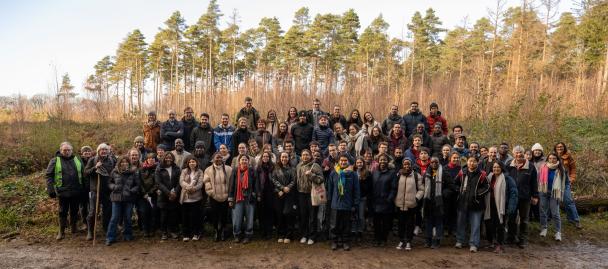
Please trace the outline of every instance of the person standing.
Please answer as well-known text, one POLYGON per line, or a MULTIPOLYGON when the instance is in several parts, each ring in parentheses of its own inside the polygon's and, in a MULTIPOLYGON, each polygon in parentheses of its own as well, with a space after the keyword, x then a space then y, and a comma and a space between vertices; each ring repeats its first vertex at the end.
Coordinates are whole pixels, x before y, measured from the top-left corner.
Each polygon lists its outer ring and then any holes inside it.
POLYGON ((235 129, 229 122, 229 114, 223 113, 221 117, 221 122, 213 131, 213 140, 214 148, 219 151, 221 145, 225 145, 232 155, 236 155, 236 153, 233 149, 234 145, 232 138, 235 129))
POLYGON ((73 155, 73 148, 71 144, 67 142, 62 142, 60 147, 54 158, 51 159, 47 167, 46 172, 47 193, 50 198, 58 198, 59 202, 59 232, 56 239, 61 241, 65 236, 65 231, 68 221, 68 212, 70 217, 70 223, 72 235, 77 235, 77 223, 78 217, 79 201, 81 194, 84 190, 83 174, 84 166, 79 157, 73 155))
MULTIPOLYGON (((111 191, 110 195, 110 199, 112 203, 112 213, 106 237, 105 245, 109 246, 116 242, 116 238, 119 221, 123 220, 123 237, 125 241, 132 241, 133 237, 131 216, 134 203, 140 188, 139 184, 141 181, 141 174, 138 169, 137 162, 139 159, 139 155, 135 156, 136 164, 129 161, 129 154, 118 158, 116 168, 112 171, 108 187, 111 191)), ((136 155, 138 151, 134 149, 136 155)))
POLYGON ((280 154, 279 161, 273 170, 271 178, 275 188, 275 192, 277 196, 275 200, 275 216, 277 216, 278 232, 278 243, 283 243, 287 244, 291 242, 295 219, 296 189, 295 191, 296 183, 295 172, 289 163, 289 154, 285 152, 280 154))
POLYGON ((233 174, 229 186, 228 199, 229 205, 232 209, 232 218, 234 241, 236 243, 241 243, 245 244, 249 243, 253 235, 254 214, 256 198, 256 182, 255 171, 251 168, 249 162, 251 158, 247 155, 240 155, 237 160, 238 164, 233 174), (243 218, 245 218, 244 238, 242 235, 243 218))
POLYGON ((554 147, 554 152, 560 157, 562 165, 566 171, 568 175, 568 180, 565 187, 563 200, 564 206, 567 216, 567 218, 570 223, 574 223, 577 229, 582 229, 581 223, 571 191, 572 185, 576 180, 576 163, 572 153, 563 142, 558 142, 554 147))
POLYGON ((143 124, 144 144, 144 148, 151 150, 155 150, 157 146, 161 143, 161 137, 160 135, 161 125, 160 121, 157 120, 157 116, 156 112, 152 111, 147 114, 147 122, 143 124))
POLYGON ((158 208, 156 203, 157 197, 156 193, 157 189, 154 177, 157 164, 155 154, 149 153, 141 166, 141 173, 140 192, 137 201, 137 214, 144 231, 144 237, 150 237, 153 230, 157 227, 156 225, 158 218, 158 208))
POLYGON ((204 171, 203 179, 205 191, 209 198, 210 205, 213 215, 212 220, 215 231, 215 237, 214 241, 216 242, 225 240, 225 235, 224 231, 228 218, 229 209, 228 198, 228 193, 230 188, 229 184, 232 177, 232 168, 224 163, 224 160, 219 152, 213 155, 213 164, 204 171))
POLYGON ((442 123, 438 122, 431 126, 434 128, 432 129, 430 139, 431 137, 431 143, 432 147, 431 149, 432 153, 432 157, 438 157, 438 158, 442 156, 442 150, 445 145, 449 145, 449 140, 446 135, 442 132, 442 123))
POLYGON ((307 116, 305 112, 301 111, 299 115, 299 122, 291 127, 291 137, 293 138, 295 149, 295 153, 299 156, 302 150, 306 149, 311 141, 312 141, 314 128, 311 124, 307 122, 307 116))
POLYGON ((397 208, 398 226, 398 231, 400 242, 396 248, 400 250, 404 249, 409 252, 412 248, 411 244, 413 239, 416 214, 418 206, 420 205, 424 194, 425 188, 423 181, 423 177, 413 169, 414 163, 411 159, 406 157, 402 163, 402 167, 397 176, 397 180, 394 180, 393 187, 397 192, 394 202, 397 208))
POLYGON ((403 118, 399 115, 399 111, 398 106, 394 105, 392 105, 390 109, 389 115, 387 117, 383 122, 381 126, 384 135, 388 136, 391 131, 393 130, 393 126, 398 123, 402 128, 404 125, 403 118))
POLYGON ((168 114, 169 116, 168 120, 161 125, 160 134, 161 139, 163 144, 166 146, 167 150, 173 150, 174 146, 175 140, 183 137, 184 131, 184 127, 182 122, 176 119, 176 112, 173 110, 169 110, 168 114))
POLYGON ((419 103, 414 101, 415 102, 411 102, 409 112, 403 116, 403 122, 404 126, 402 126, 405 132, 406 137, 408 137, 415 132, 415 130, 418 124, 421 123, 424 125, 424 130, 428 130, 429 128, 427 124, 426 117, 419 109, 419 103))
POLYGON ((489 190, 489 185, 487 179, 486 173, 478 168, 479 158, 474 155, 470 155, 467 159, 467 167, 458 176, 458 183, 460 187, 459 191, 458 204, 457 230, 456 237, 457 242, 455 248, 462 248, 464 243, 467 224, 470 226, 470 237, 469 241, 470 251, 474 253, 478 251, 480 244, 480 229, 482 214, 485 208, 485 197, 489 190))
POLYGON ((322 111, 320 107, 321 105, 320 100, 315 98, 313 101, 313 109, 308 111, 307 114, 307 122, 309 123, 315 128, 319 126, 319 118, 324 115, 327 115, 327 113, 322 111))
POLYGON ((329 127, 333 129, 336 123, 340 123, 342 127, 343 126, 346 126, 347 122, 346 123, 346 119, 341 113, 341 108, 339 105, 335 105, 333 109, 333 113, 329 116, 329 127))
POLYGON ((261 117, 260 116, 259 112, 253 107, 252 102, 252 98, 250 97, 246 97, 245 100, 245 106, 238 111, 234 119, 238 120, 238 124, 236 124, 240 126, 240 122, 241 118, 245 118, 246 122, 245 124, 245 128, 252 132, 256 130, 257 128, 256 124, 261 117))
POLYGON ((262 238, 265 239, 269 239, 272 234, 275 221, 275 211, 274 207, 276 198, 275 187, 271 179, 271 175, 275 166, 272 160, 272 152, 265 152, 261 154, 260 159, 256 168, 258 192, 257 196, 258 208, 256 209, 262 238))
POLYGON ((373 211, 375 246, 385 246, 387 241, 388 235, 391 230, 392 226, 396 192, 398 191, 394 188, 394 183, 396 176, 395 170, 391 169, 390 170, 388 156, 385 154, 381 154, 378 158, 379 165, 377 170, 373 172, 371 177, 372 181, 371 190, 371 202, 373 211))
POLYGON ((515 180, 518 190, 518 200, 517 213, 510 217, 508 225, 509 225, 508 241, 513 242, 515 241, 517 235, 517 245, 521 248, 525 248, 528 244, 528 228, 530 208, 531 204, 537 204, 539 198, 537 172, 533 164, 526 160, 524 156, 525 151, 523 147, 517 145, 513 150, 515 158, 507 167, 508 174, 515 180), (519 215, 519 225, 517 225, 516 218, 519 215))
POLYGON ((511 177, 505 174, 504 166, 499 162, 492 163, 492 171, 488 176, 490 183, 490 188, 488 193, 485 198, 485 207, 484 217, 486 225, 486 233, 489 241, 495 248, 494 252, 499 254, 504 252, 505 234, 507 218, 515 213, 517 207, 518 195, 516 183, 511 177))
POLYGON ((435 249, 440 247, 440 244, 443 237, 443 225, 445 212, 443 196, 450 192, 453 187, 450 186, 452 182, 449 175, 440 164, 438 157, 432 157, 430 163, 430 167, 424 175, 425 186, 423 200, 423 213, 426 225, 425 227, 426 237, 426 246, 435 249), (435 231, 435 236, 433 236, 433 231, 435 231))
POLYGON ((547 162, 540 168, 539 175, 540 219, 541 228, 540 237, 546 237, 548 225, 547 226, 548 212, 550 212, 554 223, 555 235, 555 241, 562 241, 561 232, 561 224, 559 204, 563 200, 566 183, 568 180, 568 176, 556 153, 550 153, 547 157, 547 162))
POLYGON ((247 124, 247 120, 245 117, 241 117, 238 121, 238 129, 235 130, 232 135, 231 143, 233 144, 233 148, 231 149, 231 153, 235 155, 238 151, 238 146, 242 143, 243 143, 248 146, 249 141, 252 137, 252 133, 248 129, 247 124))
POLYGON ((193 129, 191 135, 187 138, 189 138, 190 144, 193 148, 195 147, 197 142, 201 141, 204 149, 209 153, 212 153, 216 151, 214 148, 214 131, 209 122, 209 115, 206 113, 202 113, 200 116, 200 123, 197 127, 193 129))
POLYGON ((191 135, 193 130, 199 126, 199 124, 196 120, 194 113, 191 107, 186 107, 184 110, 184 115, 181 120, 183 127, 183 133, 182 137, 184 144, 185 151, 186 150, 190 152, 193 151, 194 145, 194 143, 191 143, 191 135))
MULTIPOLYGON (((447 120, 440 114, 443 114, 439 111, 438 104, 434 102, 430 104, 430 112, 426 119, 428 126, 433 127, 436 123, 441 123, 441 131, 443 135, 447 136, 448 134, 448 127, 447 120)), ((429 134, 435 133, 434 132, 434 130, 428 130, 429 134)))
POLYGON ((167 152, 163 157, 155 172, 155 181, 158 188, 157 194, 158 196, 157 204, 160 209, 160 220, 161 240, 167 240, 169 235, 170 235, 173 240, 178 238, 177 231, 177 221, 179 206, 177 194, 181 192, 181 187, 179 183, 179 179, 181 174, 181 169, 176 165, 173 153, 167 152))
POLYGON ((322 172, 321 166, 314 162, 312 158, 312 153, 308 150, 303 150, 302 153, 301 162, 296 167, 296 180, 299 215, 299 227, 301 236, 300 243, 311 245, 317 240, 317 231, 318 227, 316 217, 319 211, 319 205, 312 205, 311 194, 313 184, 319 185, 325 182, 322 172))
POLYGON ((334 133, 328 124, 328 118, 325 114, 319 118, 319 123, 318 127, 314 128, 313 134, 311 139, 319 143, 319 147, 322 153, 326 154, 329 144, 335 143, 334 133))
POLYGON ((182 168, 184 165, 184 161, 187 157, 191 156, 191 153, 185 150, 185 145, 182 139, 180 138, 179 138, 175 140, 175 149, 171 152, 175 158, 175 163, 178 167, 182 168))
POLYGON ((184 162, 184 167, 181 172, 180 177, 180 185, 181 189, 180 196, 180 202, 182 211, 183 241, 186 242, 190 240, 197 241, 199 240, 202 234, 202 222, 203 218, 202 213, 202 203, 203 195, 202 191, 203 185, 203 173, 197 160, 194 156, 188 156, 184 162))
MULTIPOLYGON (((87 220, 89 205, 89 193, 88 178, 85 174, 83 179, 84 188, 81 194, 80 199, 79 212, 80 218, 86 230, 87 224, 87 220)), ((86 166, 93 155, 93 149, 89 146, 83 146, 80 150, 80 157, 82 161, 83 166, 87 167, 86 166)))
POLYGON ((110 192, 108 185, 112 171, 115 167, 116 163, 113 158, 110 157, 109 152, 110 150, 108 144, 102 143, 96 149, 97 155, 88 161, 84 169, 85 185, 89 184, 87 188, 89 191, 89 213, 87 217, 87 240, 93 240, 93 233, 96 222, 95 220, 98 214, 96 205, 97 201, 97 189, 99 184, 99 207, 102 211, 101 215, 103 231, 106 231, 112 214, 112 210, 110 198, 110 192))
POLYGON ((331 172, 328 180, 327 199, 331 206, 332 213, 335 217, 335 224, 332 230, 334 237, 331 247, 333 251, 338 249, 341 245, 345 251, 350 251, 350 244, 349 237, 351 230, 351 216, 352 212, 358 205, 360 201, 360 189, 358 175, 349 166, 349 161, 347 155, 340 155, 338 164, 331 172))

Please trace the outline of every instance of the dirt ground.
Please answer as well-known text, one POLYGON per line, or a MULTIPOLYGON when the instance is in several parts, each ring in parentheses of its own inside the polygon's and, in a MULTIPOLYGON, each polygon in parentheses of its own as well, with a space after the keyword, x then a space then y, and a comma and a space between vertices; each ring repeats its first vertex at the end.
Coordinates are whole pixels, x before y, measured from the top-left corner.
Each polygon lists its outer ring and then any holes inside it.
POLYGON ((302 245, 295 241, 290 244, 280 244, 273 241, 255 241, 248 245, 235 244, 230 242, 214 243, 207 237, 198 242, 160 241, 156 239, 140 239, 130 242, 118 242, 110 247, 104 246, 101 241, 94 246, 81 237, 74 239, 67 239, 61 242, 29 242, 18 238, 0 242, 0 268, 275 268, 452 268, 608 268, 608 247, 591 244, 584 241, 565 242, 557 245, 541 244, 533 244, 524 250, 507 246, 506 253, 499 255, 495 254, 488 249, 483 249, 477 253, 471 253, 466 249, 456 249, 452 247, 451 240, 447 240, 439 250, 424 249, 419 238, 414 242, 414 249, 409 252, 396 250, 392 244, 383 248, 375 248, 368 244, 355 244, 351 251, 331 251, 328 242, 321 242, 311 246, 302 245))

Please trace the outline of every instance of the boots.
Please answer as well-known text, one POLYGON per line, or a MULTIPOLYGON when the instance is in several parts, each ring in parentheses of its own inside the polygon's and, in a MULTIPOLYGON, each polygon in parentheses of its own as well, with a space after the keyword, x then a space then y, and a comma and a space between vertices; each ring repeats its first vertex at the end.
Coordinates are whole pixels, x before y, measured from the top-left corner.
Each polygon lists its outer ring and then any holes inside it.
POLYGON ((66 226, 67 219, 61 218, 60 218, 59 222, 60 222, 58 235, 56 236, 56 240, 61 240, 65 238, 65 229, 67 225, 66 226))
POLYGON ((93 240, 93 225, 91 225, 87 224, 87 235, 86 240, 89 241, 93 240))
POLYGON ((71 233, 74 237, 75 236, 78 234, 78 224, 76 219, 72 219, 70 222, 71 229, 71 233))

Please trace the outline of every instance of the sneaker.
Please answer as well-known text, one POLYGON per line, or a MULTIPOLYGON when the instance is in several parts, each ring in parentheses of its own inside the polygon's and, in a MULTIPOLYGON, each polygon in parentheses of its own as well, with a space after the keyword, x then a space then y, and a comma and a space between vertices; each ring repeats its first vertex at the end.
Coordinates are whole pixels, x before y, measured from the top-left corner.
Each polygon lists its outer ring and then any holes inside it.
POLYGON ((555 232, 555 239, 556 241, 560 241, 562 240, 561 236, 561 232, 557 232, 556 234, 555 232))
POLYGON ((240 236, 239 238, 238 236, 234 238, 233 242, 236 243, 240 243, 241 241, 240 236))
POLYGON ((580 230, 581 229, 583 228, 580 222, 576 222, 575 225, 576 228, 580 230))
POLYGON ((191 240, 190 239, 189 237, 183 237, 183 242, 187 242, 191 240))
POLYGON ((106 247, 107 246, 111 246, 112 244, 112 242, 108 240, 106 241, 105 242, 106 247))
POLYGON ((282 238, 280 238, 276 241, 279 243, 283 243, 284 241, 284 239, 282 238))
POLYGON ((405 247, 406 252, 407 251, 410 251, 412 249, 411 244, 412 243, 407 243, 405 247))
POLYGON ((343 250, 346 251, 350 251, 350 245, 347 243, 346 242, 343 246, 343 250))
POLYGON ((167 240, 168 238, 168 236, 166 234, 162 234, 161 239, 163 241, 167 240))
POLYGON ((470 252, 475 253, 478 251, 477 247, 473 246, 470 247, 470 252))
POLYGON ((300 240, 301 245, 302 244, 305 244, 307 242, 307 238, 306 237, 302 237, 300 240))
POLYGON ((416 226, 413 233, 415 234, 413 235, 419 235, 421 232, 421 228, 418 226, 416 226))
POLYGON ((200 237, 199 235, 195 235, 192 237, 192 241, 197 241, 201 238, 200 237))
POLYGON ((460 249, 463 247, 463 244, 459 242, 458 241, 455 245, 455 248, 460 249))
POLYGON ((401 250, 404 248, 405 244, 404 242, 400 242, 396 248, 396 249, 401 250))
POLYGON ((338 250, 337 249, 338 247, 336 243, 334 241, 331 245, 331 247, 332 251, 338 250))
POLYGON ((170 233, 171 238, 173 239, 177 239, 178 237, 179 236, 175 233, 170 233))
POLYGON ((310 239, 308 239, 307 242, 308 245, 313 245, 315 243, 314 240, 310 239))
POLYGON ((545 228, 543 228, 540 233, 541 238, 542 237, 546 237, 547 233, 547 229, 545 228))
POLYGON ((290 243, 290 239, 287 239, 287 238, 283 240, 283 243, 288 244, 290 243))
POLYGON ((249 237, 245 237, 242 241, 242 244, 248 244, 250 242, 250 238, 249 237))

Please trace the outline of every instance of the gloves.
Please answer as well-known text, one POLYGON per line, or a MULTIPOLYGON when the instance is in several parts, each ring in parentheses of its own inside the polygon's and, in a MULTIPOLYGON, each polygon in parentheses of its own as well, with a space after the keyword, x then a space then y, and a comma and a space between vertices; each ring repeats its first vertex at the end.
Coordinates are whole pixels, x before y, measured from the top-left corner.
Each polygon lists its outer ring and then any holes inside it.
POLYGON ((56 192, 54 191, 52 191, 48 193, 49 197, 53 199, 57 197, 56 192))

